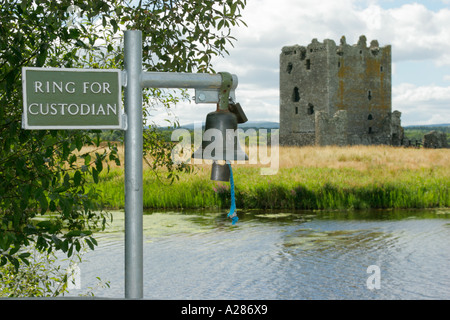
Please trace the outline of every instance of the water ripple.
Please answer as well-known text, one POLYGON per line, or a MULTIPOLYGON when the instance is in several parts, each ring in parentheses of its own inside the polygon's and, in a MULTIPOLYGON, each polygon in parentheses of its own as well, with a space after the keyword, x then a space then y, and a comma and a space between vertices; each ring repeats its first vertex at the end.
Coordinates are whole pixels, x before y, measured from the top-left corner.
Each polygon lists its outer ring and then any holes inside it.
MULTIPOLYGON (((358 218, 345 219, 335 215, 331 218, 291 214, 277 217, 272 214, 242 214, 237 226, 232 226, 224 214, 197 214, 159 213, 144 216, 144 290, 146 298, 155 299, 450 299, 450 276, 448 271, 450 234, 448 215, 442 218, 421 217, 419 212, 414 212, 414 217, 394 220, 358 218), (369 290, 366 283, 369 277, 368 266, 379 266, 381 285, 380 290, 369 290)), ((123 247, 123 223, 119 213, 113 231, 98 235, 99 248, 87 255, 81 267, 84 287, 91 285, 96 276, 111 281, 111 289, 101 289, 96 295, 122 297, 124 268, 123 247)))

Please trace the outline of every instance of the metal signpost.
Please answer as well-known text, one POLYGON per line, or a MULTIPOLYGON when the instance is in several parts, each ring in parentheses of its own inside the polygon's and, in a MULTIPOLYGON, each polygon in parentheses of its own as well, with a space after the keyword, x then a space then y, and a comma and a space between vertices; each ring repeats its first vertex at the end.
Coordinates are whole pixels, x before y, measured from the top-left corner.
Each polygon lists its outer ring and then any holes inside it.
MULTIPOLYGON (((125 136, 125 182, 126 186, 125 195, 125 298, 139 299, 143 297, 143 226, 142 222, 143 216, 143 174, 142 167, 143 137, 142 88, 195 88, 195 103, 219 103, 219 90, 222 85, 222 76, 217 74, 142 72, 142 35, 141 31, 134 30, 125 32, 124 47, 124 59, 126 75, 125 98, 125 110, 128 122, 128 126, 125 136)), ((232 75, 230 97, 234 100, 237 77, 232 75)))
MULTIPOLYGON (((119 70, 87 69, 23 68, 23 90, 24 102, 23 129, 110 129, 125 130, 125 298, 133 299, 143 299, 143 130, 143 99, 142 88, 195 88, 195 103, 218 103, 221 97, 220 90, 223 84, 223 75, 217 74, 146 72, 142 72, 142 32, 137 30, 125 31, 124 40, 124 72, 119 70), (121 90, 124 86, 124 114, 121 107, 121 90)), ((236 76, 227 74, 231 79, 229 97, 234 100, 238 81, 236 76)))

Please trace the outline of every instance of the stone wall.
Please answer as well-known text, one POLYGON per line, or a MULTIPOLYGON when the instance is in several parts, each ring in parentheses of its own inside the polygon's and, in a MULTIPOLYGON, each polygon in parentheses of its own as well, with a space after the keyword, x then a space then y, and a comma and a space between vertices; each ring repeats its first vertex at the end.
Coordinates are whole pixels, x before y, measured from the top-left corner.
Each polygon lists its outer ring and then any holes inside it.
POLYGON ((447 138, 445 133, 443 132, 436 131, 432 131, 426 134, 425 133, 423 140, 423 144, 424 148, 449 148, 449 146, 447 142, 447 138))
POLYGON ((335 113, 331 118, 326 112, 316 112, 315 123, 316 132, 315 139, 315 144, 322 146, 329 145, 333 145, 344 146, 348 144, 348 140, 347 135, 348 130, 347 111, 345 110, 341 110, 335 113))
POLYGON ((401 112, 397 111, 394 111, 390 116, 390 141, 386 141, 386 144, 390 144, 394 146, 400 146, 404 144, 404 139, 405 139, 403 126, 402 128, 401 125, 401 112))
POLYGON ((280 144, 289 145, 309 145, 314 144, 315 138, 315 113, 324 110, 328 108, 328 78, 322 73, 326 72, 327 56, 326 47, 315 39, 313 39, 312 43, 306 47, 297 45, 283 48, 280 57, 280 144))
POLYGON ((346 43, 345 37, 341 38, 340 45, 336 47, 336 54, 330 57, 330 68, 335 69, 331 74, 329 88, 331 97, 330 102, 333 110, 348 110, 349 132, 350 135, 374 135, 378 134, 385 129, 383 125, 384 119, 387 114, 391 112, 391 47, 387 46, 380 48, 377 41, 373 40, 369 46, 367 46, 367 41, 365 36, 361 36, 357 44, 352 46, 346 43))
POLYGON ((380 47, 376 40, 371 41, 369 47, 365 36, 361 36, 357 45, 347 45, 345 37, 341 38, 339 46, 332 40, 326 39, 322 43, 315 39, 307 46, 296 45, 283 47, 280 56, 280 144, 285 145, 372 144, 390 144, 402 139, 400 120, 400 114, 391 113, 391 46, 380 47))

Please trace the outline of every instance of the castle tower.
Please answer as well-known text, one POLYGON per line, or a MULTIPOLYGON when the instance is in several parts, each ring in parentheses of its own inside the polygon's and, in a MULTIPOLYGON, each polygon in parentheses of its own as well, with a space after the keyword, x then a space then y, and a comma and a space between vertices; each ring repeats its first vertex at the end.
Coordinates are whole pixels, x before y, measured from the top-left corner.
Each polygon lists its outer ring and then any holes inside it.
POLYGON ((352 46, 346 43, 345 37, 342 37, 339 46, 332 40, 326 39, 322 44, 315 39, 306 47, 298 45, 283 47, 280 57, 280 143, 284 145, 319 145, 333 144, 335 140, 348 144, 391 144, 392 136, 389 123, 391 118, 391 46, 380 47, 375 39, 367 47, 366 36, 361 36, 357 44, 352 46), (327 129, 326 122, 340 127, 339 133, 346 127, 345 137, 337 138, 329 135, 336 135, 336 130, 327 129), (326 117, 332 118, 340 110, 336 121, 327 121, 316 125, 316 119, 323 122, 326 117), (348 123, 344 124, 335 123, 344 119, 348 123))

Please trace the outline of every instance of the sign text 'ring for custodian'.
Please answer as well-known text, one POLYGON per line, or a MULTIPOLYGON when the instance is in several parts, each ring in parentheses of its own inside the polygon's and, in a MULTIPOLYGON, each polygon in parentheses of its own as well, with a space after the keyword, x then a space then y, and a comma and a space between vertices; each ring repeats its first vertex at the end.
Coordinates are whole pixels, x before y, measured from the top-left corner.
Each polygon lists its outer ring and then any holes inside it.
POLYGON ((23 127, 27 129, 123 129, 121 94, 122 87, 120 70, 110 69, 63 69, 41 68, 23 68, 24 104, 24 112, 23 127))

